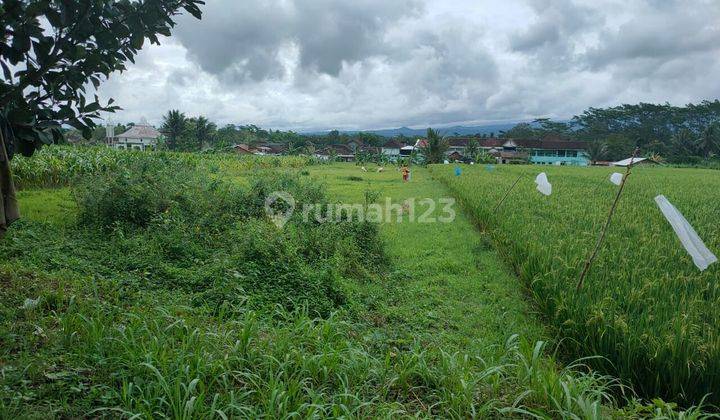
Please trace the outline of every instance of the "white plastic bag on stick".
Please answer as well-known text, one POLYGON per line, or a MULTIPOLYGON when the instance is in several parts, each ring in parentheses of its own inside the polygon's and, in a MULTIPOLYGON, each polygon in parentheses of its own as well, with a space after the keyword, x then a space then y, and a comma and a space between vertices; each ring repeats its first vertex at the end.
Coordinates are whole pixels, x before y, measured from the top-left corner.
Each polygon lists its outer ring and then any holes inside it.
POLYGON ((622 182, 623 176, 621 173, 616 173, 618 172, 614 173, 610 176, 610 181, 614 184, 618 186, 620 186, 622 182))
POLYGON ((536 178, 535 182, 537 185, 537 190, 543 194, 547 196, 551 195, 552 191, 552 186, 549 182, 546 174, 544 172, 539 174, 536 178))
POLYGON ((679 238, 682 244, 692 258, 695 265, 703 272, 707 267, 717 261, 717 257, 709 250, 693 228, 684 217, 667 199, 664 195, 660 195, 655 198, 657 204, 679 238))

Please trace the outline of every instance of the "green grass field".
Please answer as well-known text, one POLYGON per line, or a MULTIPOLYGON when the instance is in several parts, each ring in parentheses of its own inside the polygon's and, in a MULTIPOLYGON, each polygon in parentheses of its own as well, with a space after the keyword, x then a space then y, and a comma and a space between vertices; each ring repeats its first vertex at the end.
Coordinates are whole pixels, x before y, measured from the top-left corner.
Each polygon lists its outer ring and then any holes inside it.
MULTIPOLYGON (((174 225, 172 213, 146 230, 111 229, 99 231, 84 224, 70 188, 25 190, 19 194, 23 217, 0 243, 0 418, 64 418, 87 417, 157 418, 420 417, 470 417, 617 418, 659 416, 692 418, 704 415, 698 408, 680 412, 671 403, 635 399, 630 389, 589 369, 587 359, 580 364, 557 361, 553 355, 558 344, 554 322, 545 328, 543 306, 529 303, 522 282, 503 261, 507 248, 495 249, 497 234, 476 229, 473 211, 468 218, 459 206, 453 223, 383 223, 379 232, 388 259, 381 271, 343 274, 339 279, 344 301, 330 316, 318 317, 302 307, 262 306, 255 291, 236 288, 252 274, 273 283, 274 277, 237 270, 234 252, 258 252, 275 256, 273 248, 290 246, 294 230, 288 228, 271 238, 265 225, 238 226, 222 232, 234 235, 231 240, 174 225)), ((335 202, 363 204, 368 194, 399 204, 410 198, 444 198, 451 193, 424 168, 415 168, 412 181, 406 184, 392 167, 382 174, 346 164, 261 168, 214 159, 208 166, 201 162, 200 169, 242 188, 251 188, 251 178, 262 172, 275 177, 284 172, 317 185, 335 202)), ((440 168, 433 168, 433 176, 441 178, 440 168)))
POLYGON ((613 168, 497 167, 493 172, 481 167, 469 167, 461 177, 455 177, 450 167, 436 166, 431 170, 468 208, 476 222, 486 229, 504 258, 524 281, 539 309, 553 327, 570 357, 602 355, 605 359, 594 359, 591 363, 604 371, 628 380, 644 396, 660 395, 671 400, 696 403, 708 394, 707 401, 720 402, 720 370, 720 283, 720 265, 715 264, 702 273, 697 269, 652 199, 662 193, 682 212, 711 250, 720 251, 720 229, 716 226, 720 216, 720 175, 715 171, 637 167, 630 176, 604 245, 581 291, 576 292, 575 287, 584 262, 594 245, 618 187, 608 181, 613 168), (534 177, 544 170, 553 185, 554 193, 547 198, 535 191, 534 177), (493 211, 502 196, 519 177, 523 176, 517 187, 497 211, 493 211))

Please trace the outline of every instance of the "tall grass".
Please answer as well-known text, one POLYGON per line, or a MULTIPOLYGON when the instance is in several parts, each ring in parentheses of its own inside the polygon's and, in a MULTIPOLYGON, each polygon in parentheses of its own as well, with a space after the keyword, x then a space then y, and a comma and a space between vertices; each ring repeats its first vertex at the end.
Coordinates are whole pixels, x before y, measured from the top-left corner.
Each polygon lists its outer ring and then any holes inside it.
POLYGON ((714 171, 653 168, 637 168, 629 180, 603 248, 590 272, 583 290, 576 292, 574 287, 583 263, 603 222, 617 187, 607 181, 612 169, 582 168, 544 168, 554 186, 553 196, 545 197, 536 192, 530 176, 520 184, 497 212, 491 210, 519 174, 534 175, 542 170, 537 167, 505 167, 489 172, 480 167, 467 169, 461 177, 455 177, 447 167, 438 166, 431 169, 469 209, 476 221, 490 232, 501 254, 528 286, 538 307, 563 338, 563 349, 572 356, 599 355, 604 357, 587 361, 593 366, 632 382, 643 396, 658 396, 689 405, 703 400, 717 404, 720 398, 720 266, 716 264, 702 273, 697 270, 653 201, 655 195, 664 194, 679 208, 711 249, 720 250, 720 230, 716 227, 720 216, 720 179, 714 171))
MULTIPOLYGON (((109 285, 98 286, 103 299, 91 295, 61 300, 52 306, 44 302, 34 309, 16 309, 14 332, 32 336, 22 345, 42 349, 43 359, 24 369, 15 369, 13 362, 3 370, 0 404, 4 416, 25 416, 41 412, 54 417, 188 418, 390 417, 433 416, 456 418, 478 417, 601 418, 619 414, 609 388, 616 386, 609 378, 587 373, 583 366, 571 366, 560 371, 543 356, 544 342, 525 349, 514 335, 492 360, 467 354, 451 353, 416 342, 403 349, 388 347, 373 353, 352 337, 356 328, 336 316, 315 320, 302 310, 289 312, 279 307, 270 319, 237 305, 216 316, 170 301, 152 300, 127 306, 116 294, 120 291, 109 285), (43 338, 31 332, 42 331, 43 338)), ((637 406, 628 411, 628 416, 652 408, 637 406)))

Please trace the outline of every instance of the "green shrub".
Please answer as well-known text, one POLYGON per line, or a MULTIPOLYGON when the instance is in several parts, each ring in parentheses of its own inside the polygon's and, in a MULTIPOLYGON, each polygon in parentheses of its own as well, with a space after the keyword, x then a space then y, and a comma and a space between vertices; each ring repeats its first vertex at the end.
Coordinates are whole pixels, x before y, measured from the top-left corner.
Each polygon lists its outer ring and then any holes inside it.
POLYGON ((79 209, 78 228, 89 232, 83 244, 91 244, 96 241, 113 242, 109 247, 112 254, 102 265, 89 267, 89 273, 105 272, 138 273, 132 284, 180 291, 190 294, 192 302, 218 310, 227 305, 246 304, 257 309, 280 305, 287 309, 305 308, 314 315, 326 316, 348 301, 341 286, 343 279, 368 279, 383 270, 387 262, 377 225, 350 221, 330 221, 323 223, 303 220, 301 208, 306 204, 327 205, 323 185, 297 174, 258 175, 251 178, 247 188, 214 180, 194 169, 175 164, 159 165, 152 162, 137 162, 116 175, 107 174, 81 181, 74 189, 79 209), (297 203, 297 210, 283 230, 276 227, 265 214, 265 198, 274 191, 283 191, 292 195, 297 203))
MULTIPOLYGON (((288 309, 306 307, 315 315, 327 316, 334 310, 345 303, 346 299, 340 285, 340 275, 337 265, 324 262, 314 265, 299 252, 305 241, 303 237, 280 231, 274 224, 261 220, 250 220, 240 225, 237 234, 237 240, 232 259, 232 276, 225 276, 225 280, 214 285, 209 292, 216 293, 213 289, 228 290, 236 290, 240 289, 251 292, 253 306, 264 307, 274 304, 279 304, 288 309)), ((217 301, 212 303, 216 305, 222 302, 217 301)))
POLYGON ((358 279, 368 279, 381 272, 389 265, 389 260, 385 252, 383 244, 379 237, 379 228, 377 224, 368 222, 329 222, 321 224, 307 224, 289 227, 298 231, 296 236, 304 238, 299 251, 306 260, 312 262, 319 262, 334 261, 343 276, 358 279))
MULTIPOLYGON (((322 185, 316 182, 305 178, 301 178, 295 174, 289 173, 272 173, 270 174, 260 174, 253 176, 250 180, 250 186, 239 205, 241 214, 246 217, 260 218, 265 217, 265 202, 268 196, 276 192, 284 192, 290 194, 296 202, 296 209, 293 220, 300 220, 302 211, 300 211, 305 204, 328 203, 322 185)), ((281 201, 276 204, 282 204, 281 201)))
POLYGON ((139 227, 146 227, 152 219, 164 212, 169 212, 174 202, 182 198, 176 194, 181 187, 176 179, 168 176, 166 172, 151 170, 148 162, 114 175, 102 175, 98 178, 89 178, 74 190, 79 210, 79 223, 107 228, 118 224, 139 227))
POLYGON ((113 227, 146 228, 152 221, 157 224, 184 223, 215 230, 223 223, 231 223, 239 213, 243 192, 240 188, 210 178, 194 168, 175 162, 158 162, 149 160, 134 162, 115 173, 106 173, 82 179, 73 189, 79 210, 78 221, 84 225, 90 225, 106 229, 113 227))

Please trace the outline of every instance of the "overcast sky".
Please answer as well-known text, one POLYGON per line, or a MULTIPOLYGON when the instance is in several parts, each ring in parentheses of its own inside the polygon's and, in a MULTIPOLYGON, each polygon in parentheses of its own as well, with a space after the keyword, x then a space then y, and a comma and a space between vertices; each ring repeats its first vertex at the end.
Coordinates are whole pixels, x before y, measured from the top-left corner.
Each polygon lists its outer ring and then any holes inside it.
POLYGON ((589 108, 641 102, 682 104, 720 97, 720 0, 373 0, 207 0, 202 21, 182 16, 171 37, 163 39, 162 45, 146 47, 128 71, 115 75, 99 89, 103 98, 113 97, 125 109, 112 117, 115 122, 138 121, 142 116, 157 125, 168 108, 179 109, 190 116, 203 114, 220 124, 255 124, 269 128, 304 130, 321 129, 363 129, 451 124, 473 124, 544 117, 567 118, 589 108))

